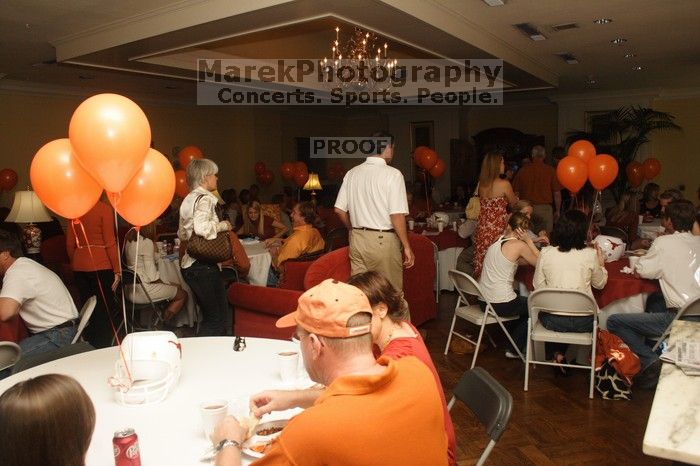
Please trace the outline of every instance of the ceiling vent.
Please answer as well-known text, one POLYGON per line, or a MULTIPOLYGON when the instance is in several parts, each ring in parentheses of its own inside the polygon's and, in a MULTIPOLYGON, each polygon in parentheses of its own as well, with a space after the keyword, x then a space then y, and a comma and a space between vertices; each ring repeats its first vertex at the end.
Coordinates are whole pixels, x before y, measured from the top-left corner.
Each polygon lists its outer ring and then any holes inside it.
POLYGON ((535 26, 530 23, 520 23, 513 25, 514 27, 534 41, 539 41, 546 40, 546 36, 543 35, 535 26))
POLYGON ((573 23, 568 23, 555 25, 551 26, 552 31, 556 32, 560 32, 573 29, 579 29, 579 27, 578 23, 572 22, 573 23))
POLYGON ((491 7, 502 6, 505 4, 504 0, 483 0, 484 3, 491 7))
POLYGON ((555 54, 558 56, 562 59, 568 64, 572 65, 579 64, 578 60, 572 53, 568 52, 562 52, 555 54))

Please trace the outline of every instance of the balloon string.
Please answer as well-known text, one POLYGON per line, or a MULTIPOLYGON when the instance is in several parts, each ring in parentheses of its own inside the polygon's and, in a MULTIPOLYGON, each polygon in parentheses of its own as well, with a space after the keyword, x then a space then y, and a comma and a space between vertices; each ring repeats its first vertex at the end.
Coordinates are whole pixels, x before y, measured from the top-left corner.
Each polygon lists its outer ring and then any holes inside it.
POLYGON ((423 169, 422 173, 424 180, 424 186, 428 211, 428 215, 429 217, 432 213, 431 208, 430 197, 428 194, 428 189, 426 173, 423 169))
MULTIPOLYGON (((114 222, 115 234, 117 249, 119 268, 120 275, 122 273, 122 269, 123 251, 120 241, 117 211, 116 207, 119 202, 120 197, 118 193, 114 193, 113 199, 114 207, 113 211, 114 215, 114 222)), ((122 315, 124 324, 125 334, 128 334, 128 329, 125 298, 124 297, 124 292, 121 293, 122 311, 122 315)), ((133 314, 133 303, 132 305, 132 316, 133 314)))
MULTIPOLYGON (((119 349, 120 357, 125 364, 126 365, 126 362, 117 330, 115 327, 109 308, 104 291, 96 266, 94 256, 83 224, 79 219, 75 219, 71 222, 71 226, 76 239, 76 243, 79 245, 78 236, 75 230, 75 224, 77 223, 80 227, 83 234, 92 264, 97 280, 99 290, 105 306, 105 311, 119 349)), ((130 382, 134 382, 130 371, 126 366, 127 373, 130 382)))

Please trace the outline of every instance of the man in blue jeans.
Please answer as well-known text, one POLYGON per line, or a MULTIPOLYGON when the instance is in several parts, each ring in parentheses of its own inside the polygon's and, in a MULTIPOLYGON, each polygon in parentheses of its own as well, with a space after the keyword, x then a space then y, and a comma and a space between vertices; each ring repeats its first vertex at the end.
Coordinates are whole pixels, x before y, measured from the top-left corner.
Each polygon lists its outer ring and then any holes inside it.
POLYGON ((53 272, 39 263, 22 256, 22 249, 16 236, 0 229, 0 272, 3 282, 0 292, 0 320, 5 321, 19 314, 28 328, 30 335, 19 343, 22 350, 22 357, 50 351, 70 344, 76 332, 78 321, 78 313, 71 296, 59 277, 53 272))
MULTIPOLYGON (((608 330, 617 335, 639 356, 643 371, 635 377, 635 386, 642 388, 654 388, 657 382, 661 367, 661 362, 658 357, 646 343, 647 338, 660 337, 673 320, 678 309, 700 295, 700 236, 693 235, 691 231, 695 220, 695 208, 691 202, 686 200, 672 201, 667 207, 662 220, 666 230, 672 233, 658 237, 652 244, 647 254, 640 258, 635 271, 643 278, 658 279, 660 284, 666 308, 665 312, 652 312, 648 305, 646 313, 618 314, 610 316, 607 321, 608 330)), ((697 320, 696 316, 687 318, 697 320)))

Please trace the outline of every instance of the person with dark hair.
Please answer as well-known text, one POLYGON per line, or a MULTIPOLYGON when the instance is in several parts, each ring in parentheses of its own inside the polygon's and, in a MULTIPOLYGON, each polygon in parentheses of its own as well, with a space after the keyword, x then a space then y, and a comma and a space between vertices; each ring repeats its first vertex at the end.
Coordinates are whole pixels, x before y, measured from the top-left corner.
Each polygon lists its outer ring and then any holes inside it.
POLYGON ((90 445, 95 425, 95 410, 90 398, 80 384, 69 376, 57 374, 45 374, 19 382, 0 395, 0 464, 8 466, 84 466, 85 456, 90 445))
POLYGON ((678 200, 670 203, 665 210, 663 220, 664 226, 673 233, 657 237, 653 242, 647 254, 639 258, 635 271, 641 278, 658 279, 661 287, 661 293, 648 296, 644 313, 616 314, 609 317, 607 323, 608 329, 620 337, 640 358, 642 370, 635 379, 635 385, 644 388, 655 388, 661 368, 661 361, 646 343, 647 338, 659 337, 673 320, 678 309, 691 300, 700 295, 700 237, 691 233, 696 216, 696 209, 689 200, 678 200))
MULTIPOLYGON (((485 256, 479 282, 484 298, 491 303, 497 315, 505 317, 519 316, 518 320, 511 323, 513 340, 519 350, 523 353, 527 342, 527 325, 528 315, 527 298, 519 296, 514 292, 514 279, 519 263, 535 266, 539 256, 539 252, 528 232, 530 228, 530 220, 524 213, 516 212, 511 215, 504 233, 488 249, 485 256)), ((514 359, 519 357, 516 351, 506 351, 506 357, 514 359)), ((486 303, 480 301, 483 311, 486 303)))
POLYGON ((292 211, 292 218, 293 232, 289 237, 283 240, 280 238, 270 238, 264 242, 269 249, 272 256, 272 264, 275 269, 279 269, 286 260, 297 258, 304 255, 322 251, 325 247, 325 243, 320 233, 314 226, 317 220, 317 216, 315 208, 312 202, 307 201, 296 204, 292 211))
POLYGON ((279 206, 280 212, 280 222, 286 227, 287 234, 291 234, 293 227, 290 215, 291 215, 291 211, 288 213, 285 208, 284 194, 279 193, 272 196, 271 203, 279 206))
POLYGON ((651 182, 645 185, 640 203, 639 214, 648 219, 660 217, 661 211, 661 205, 658 198, 660 190, 660 188, 658 184, 651 182))
POLYGON ((376 132, 371 137, 388 141, 387 145, 377 144, 377 154, 367 157, 365 162, 351 169, 345 176, 335 203, 335 210, 350 232, 349 254, 352 274, 373 270, 380 272, 388 279, 397 290, 403 290, 403 269, 414 266, 415 258, 408 239, 406 223, 406 216, 409 212, 404 179, 402 173, 397 169, 390 166, 394 153, 394 139, 391 134, 384 132, 376 132))
POLYGON ((222 208, 225 219, 229 220, 230 223, 235 226, 241 221, 242 210, 237 198, 236 189, 230 188, 222 191, 221 196, 224 202, 222 208))
MULTIPOLYGON (((311 403, 287 425, 266 453, 260 464, 331 464, 335 466, 350 466, 374 464, 439 466, 448 464, 444 401, 440 397, 434 374, 416 357, 382 357, 376 360, 372 350, 374 311, 366 295, 355 286, 329 279, 305 292, 299 299, 297 310, 277 320, 277 327, 296 327, 304 364, 312 380, 327 387, 322 391, 318 390, 311 403)), ((220 466, 240 465, 240 444, 245 440, 246 430, 230 415, 216 429, 213 438, 215 444, 221 445, 216 464, 220 466), (239 448, 226 448, 229 444, 239 448)), ((279 395, 309 391, 266 391, 251 396, 251 411, 256 416, 286 408, 281 403, 279 395)))
POLYGON ((23 257, 19 240, 11 233, 0 230, 0 275, 2 279, 2 287, 0 291, 0 320, 5 321, 18 314, 24 321, 31 335, 19 342, 23 357, 50 351, 71 344, 78 325, 78 312, 70 294, 61 280, 54 272, 31 259, 23 257))
POLYGON ((250 196, 250 201, 253 202, 261 202, 259 196, 260 189, 258 185, 256 184, 251 184, 249 188, 250 196))
MULTIPOLYGON (((552 236, 552 245, 542 249, 535 270, 533 281, 534 288, 557 288, 581 291, 592 295, 591 286, 601 290, 606 284, 608 277, 602 253, 598 247, 592 248, 586 246, 588 221, 586 214, 577 210, 571 210, 564 213, 555 225, 552 236)), ((538 318, 546 329, 558 332, 591 332, 593 316, 580 316, 572 317, 540 312, 538 318)), ((557 363, 565 360, 562 353, 556 352, 554 357, 557 363)))
POLYGON ((659 202, 661 209, 662 215, 665 210, 666 206, 673 201, 678 200, 683 198, 682 192, 675 188, 671 188, 666 190, 659 195, 659 202))

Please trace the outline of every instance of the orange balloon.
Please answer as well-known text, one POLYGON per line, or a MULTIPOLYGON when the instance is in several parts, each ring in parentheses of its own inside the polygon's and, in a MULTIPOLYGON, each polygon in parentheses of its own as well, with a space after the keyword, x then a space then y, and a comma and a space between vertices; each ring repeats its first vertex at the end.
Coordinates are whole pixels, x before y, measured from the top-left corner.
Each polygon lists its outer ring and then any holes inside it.
POLYGON ((151 142, 151 131, 148 119, 140 107, 128 98, 115 94, 99 94, 84 100, 72 115, 69 126, 69 138, 74 150, 75 156, 81 164, 102 187, 111 192, 121 192, 142 166, 151 142))
POLYGON ((576 156, 568 155, 558 162, 556 171, 559 182, 570 191, 573 193, 577 193, 586 183, 588 175, 588 167, 582 159, 576 156))
POLYGON ((650 180, 656 177, 661 171, 661 164, 659 160, 655 158, 647 158, 643 163, 643 167, 644 175, 647 180, 650 180))
POLYGON ((176 183, 175 192, 178 196, 182 198, 186 197, 189 193, 189 187, 187 181, 186 172, 183 170, 176 170, 175 173, 175 179, 176 183))
POLYGON ((303 187, 309 179, 309 175, 308 171, 300 171, 294 174, 294 180, 298 187, 303 187))
POLYGON ((50 142, 40 148, 33 158, 30 169, 30 179, 34 190, 43 203, 51 210, 61 216, 70 219, 80 218, 96 204, 102 192, 101 186, 87 172, 80 164, 73 152, 70 140, 66 138, 61 138, 50 142))
POLYGON ((142 226, 152 222, 162 214, 171 202, 175 191, 175 174, 171 164, 165 156, 154 149, 149 149, 142 167, 118 196, 114 204, 118 213, 131 224, 137 226, 142 226))
POLYGON ((178 158, 181 170, 186 170, 190 162, 195 159, 199 159, 203 158, 203 153, 198 147, 193 145, 189 145, 181 149, 178 153, 178 158))
POLYGON ((438 159, 436 164, 429 170, 429 172, 433 178, 439 178, 444 172, 446 167, 444 162, 442 159, 438 159))
POLYGON ((254 168, 256 175, 261 175, 267 171, 267 168, 265 163, 260 161, 255 163, 254 168))
POLYGON ((11 169, 7 168, 0 170, 0 191, 4 190, 9 191, 13 189, 17 183, 18 176, 16 172, 11 169))
POLYGON ((266 169, 263 173, 260 174, 256 177, 259 182, 264 185, 271 185, 274 180, 274 173, 269 170, 266 169))
POLYGON ((293 180, 294 174, 294 164, 291 162, 284 162, 281 166, 281 174, 283 179, 289 181, 293 180))
POLYGON ((571 145, 568 150, 567 155, 572 156, 572 155, 581 158, 585 163, 589 163, 592 158, 596 156, 596 150, 593 144, 588 141, 584 140, 578 140, 571 145))
POLYGON ((308 175, 308 169, 307 165, 303 162, 299 161, 294 163, 294 171, 295 175, 299 173, 307 173, 308 175))
POLYGON ((588 163, 588 177, 593 187, 600 191, 608 187, 616 178, 618 174, 619 168, 617 160, 609 154, 599 154, 588 163))
POLYGON ((418 166, 426 170, 429 170, 435 166, 439 157, 435 151, 427 147, 423 146, 418 146, 414 151, 414 158, 418 166))
POLYGON ((632 187, 639 187, 642 183, 644 179, 644 172, 643 165, 636 161, 632 161, 627 165, 626 169, 627 177, 629 182, 632 187))

